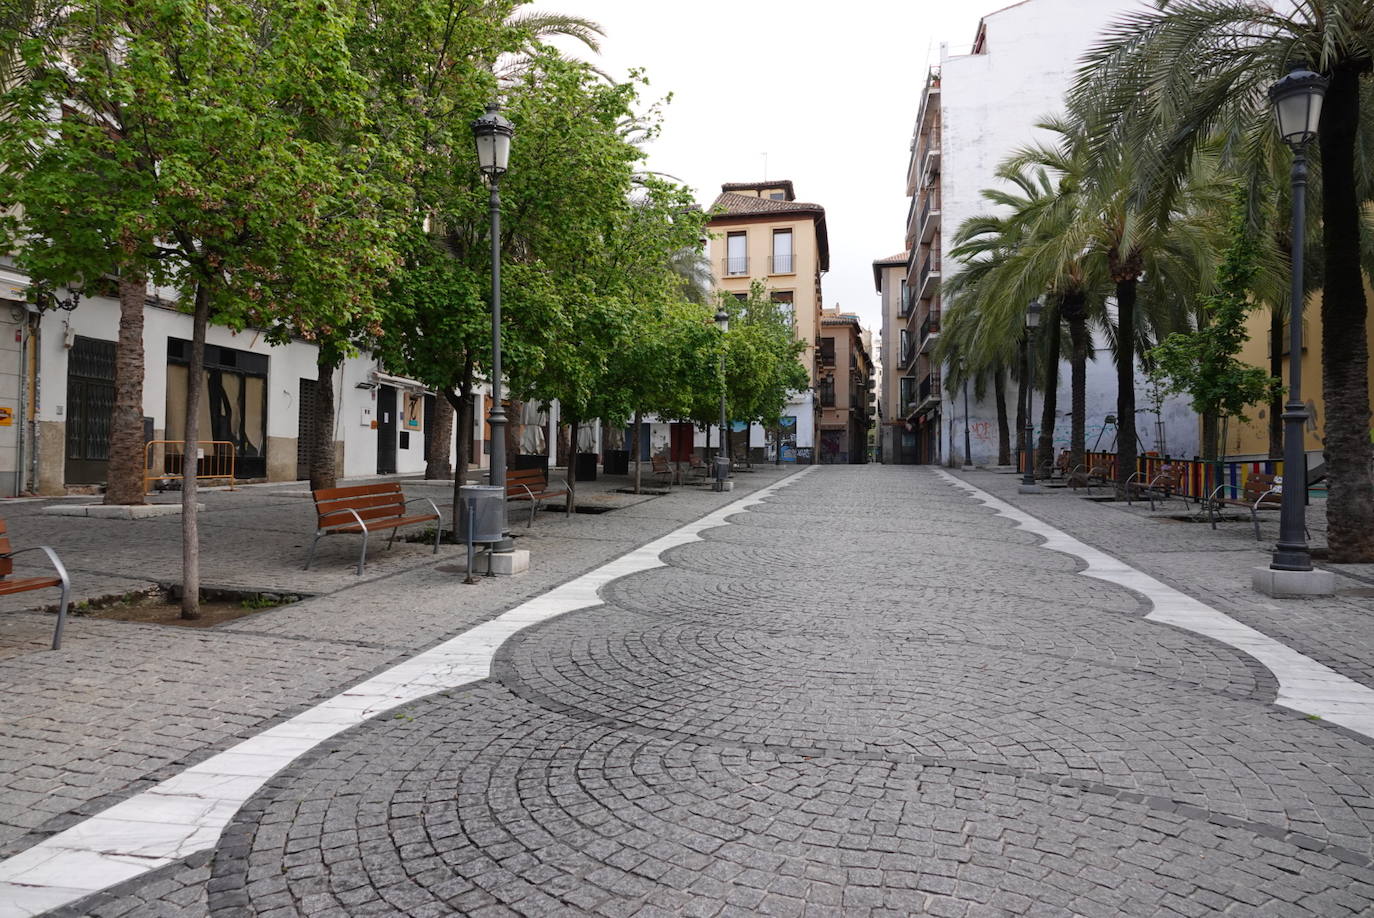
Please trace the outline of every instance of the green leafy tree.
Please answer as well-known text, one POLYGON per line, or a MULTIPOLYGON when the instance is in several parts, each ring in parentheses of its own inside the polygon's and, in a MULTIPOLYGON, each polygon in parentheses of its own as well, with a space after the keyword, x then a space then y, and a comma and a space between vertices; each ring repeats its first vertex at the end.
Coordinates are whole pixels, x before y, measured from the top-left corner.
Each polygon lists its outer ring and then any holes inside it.
POLYGON ((1203 301, 1197 330, 1171 334, 1149 353, 1154 363, 1152 376, 1162 381, 1169 392, 1186 394, 1203 420, 1203 459, 1220 459, 1218 430, 1221 419, 1244 418, 1247 407, 1267 399, 1282 385, 1279 380, 1235 357, 1248 337, 1245 323, 1252 306, 1248 293, 1258 271, 1259 248, 1248 228, 1244 207, 1238 207, 1230 223, 1231 243, 1217 269, 1217 286, 1203 301))
MULTIPOLYGON (((379 142, 366 131, 365 86, 352 69, 347 44, 351 5, 293 1, 260 6, 239 0, 208 6, 188 0, 130 0, 116 6, 90 1, 67 5, 65 18, 47 34, 21 42, 30 76, 6 95, 13 116, 0 123, 0 199, 19 202, 23 210, 6 223, 8 245, 21 241, 20 262, 38 280, 94 278, 116 270, 124 279, 146 278, 175 288, 194 317, 184 432, 188 456, 196 456, 206 328, 211 318, 230 327, 289 325, 296 329, 344 326, 375 307, 375 293, 396 258, 372 165, 380 151, 367 150, 379 142), (349 155, 314 129, 320 122, 358 125, 349 155)), ((199 564, 195 462, 187 461, 183 483, 183 616, 199 615, 199 564)))

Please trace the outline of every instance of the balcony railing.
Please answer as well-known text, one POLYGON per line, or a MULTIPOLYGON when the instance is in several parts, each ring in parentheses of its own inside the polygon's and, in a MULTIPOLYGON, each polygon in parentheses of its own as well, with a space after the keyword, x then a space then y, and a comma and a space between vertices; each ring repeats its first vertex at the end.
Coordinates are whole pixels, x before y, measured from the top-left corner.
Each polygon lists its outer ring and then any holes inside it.
POLYGON ((743 276, 748 274, 749 270, 749 260, 747 256, 742 256, 738 257, 728 257, 724 259, 724 276, 743 276))
POLYGON ((769 257, 769 274, 790 274, 795 273, 795 254, 776 254, 769 257))
POLYGON ((933 278, 938 279, 940 271, 940 264, 933 252, 926 256, 921 265, 918 287, 921 299, 927 298, 932 294, 928 287, 929 281, 933 278))
POLYGON ((938 316, 931 312, 922 322, 920 327, 919 339, 923 344, 932 333, 939 334, 940 329, 938 316))
POLYGON ((923 402, 930 396, 932 389, 932 376, 926 376, 920 382, 918 388, 918 393, 917 404, 923 402))
POLYGON ((914 301, 909 287, 904 287, 900 295, 899 315, 898 317, 904 319, 909 317, 913 309, 914 301))

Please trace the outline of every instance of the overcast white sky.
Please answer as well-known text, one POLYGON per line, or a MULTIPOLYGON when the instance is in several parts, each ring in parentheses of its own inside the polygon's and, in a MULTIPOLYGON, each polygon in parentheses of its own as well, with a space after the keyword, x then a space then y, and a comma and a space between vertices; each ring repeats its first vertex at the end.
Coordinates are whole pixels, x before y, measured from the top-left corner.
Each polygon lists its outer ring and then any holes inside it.
POLYGON ((633 66, 645 69, 653 96, 672 95, 661 137, 649 147, 649 168, 673 175, 696 190, 703 207, 711 203, 723 182, 761 180, 765 177, 793 179, 798 199, 825 206, 831 250, 831 270, 824 280, 824 304, 858 312, 865 327, 878 331, 881 319, 872 280, 871 261, 902 250, 906 212, 905 179, 911 130, 928 66, 938 64, 940 42, 948 42, 951 53, 969 52, 980 17, 1009 5, 1012 0, 701 0, 673 4, 658 0, 539 0, 534 8, 584 16, 600 23, 607 33, 597 65, 619 79, 633 66))

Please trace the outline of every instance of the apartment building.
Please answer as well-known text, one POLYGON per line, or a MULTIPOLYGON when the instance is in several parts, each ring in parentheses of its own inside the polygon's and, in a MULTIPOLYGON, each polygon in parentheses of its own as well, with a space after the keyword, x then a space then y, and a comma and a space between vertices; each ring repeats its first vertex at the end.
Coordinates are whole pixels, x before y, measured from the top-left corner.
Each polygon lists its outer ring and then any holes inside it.
MULTIPOLYGON (((942 369, 931 355, 940 334, 943 306, 941 283, 960 268, 947 257, 959 226, 970 217, 993 210, 980 192, 997 185, 996 166, 1015 150, 1048 136, 1034 126, 1046 116, 1062 113, 1064 96, 1075 75, 1078 59, 1118 15, 1141 6, 1140 0, 1024 0, 982 18, 968 54, 952 54, 942 45, 939 65, 927 74, 910 143, 906 190, 910 203, 904 232, 908 253, 905 269, 906 290, 891 331, 883 328, 896 364, 888 364, 892 412, 886 423, 895 426, 893 443, 900 443, 899 431, 909 437, 910 448, 897 461, 963 464, 963 410, 942 387, 942 369), (893 331, 906 334, 906 349, 893 331), (957 436, 951 436, 951 421, 957 422, 957 436)), ((1106 447, 1113 436, 1107 418, 1115 415, 1116 386, 1106 341, 1094 340, 1099 358, 1089 362, 1088 439, 1106 447)), ((982 466, 997 462, 997 408, 991 399, 970 404, 971 461, 982 466)), ((1169 448, 1177 454, 1197 446, 1196 426, 1173 400, 1167 407, 1169 448)), ((1154 418, 1137 418, 1143 448, 1161 445, 1153 434, 1154 418)), ((1069 405, 1068 373, 1062 371, 1059 404, 1069 405)), ((1068 446, 1068 420, 1055 433, 1056 446, 1068 446)))
POLYGON ((823 464, 861 464, 867 462, 868 435, 872 420, 869 406, 873 376, 872 360, 857 315, 836 310, 823 310, 818 361, 817 395, 820 407, 819 440, 819 462, 823 464))
POLYGON ((911 409, 909 394, 912 378, 905 373, 909 369, 911 346, 911 333, 906 327, 910 302, 907 290, 906 274, 910 253, 905 251, 873 262, 874 286, 880 298, 881 320, 880 348, 875 355, 881 368, 880 382, 877 388, 876 425, 877 452, 883 464, 903 464, 914 462, 914 437, 908 427, 907 418, 911 409))
POLYGON ((807 345, 801 357, 809 375, 809 389, 794 394, 785 410, 781 443, 764 445, 765 431, 753 424, 749 433, 749 449, 780 450, 782 461, 815 462, 821 408, 816 393, 819 377, 818 357, 821 338, 822 276, 829 268, 829 247, 824 208, 817 204, 797 201, 790 179, 747 183, 725 183, 711 208, 709 256, 716 290, 747 297, 752 281, 762 281, 775 301, 789 306, 798 339, 807 345))

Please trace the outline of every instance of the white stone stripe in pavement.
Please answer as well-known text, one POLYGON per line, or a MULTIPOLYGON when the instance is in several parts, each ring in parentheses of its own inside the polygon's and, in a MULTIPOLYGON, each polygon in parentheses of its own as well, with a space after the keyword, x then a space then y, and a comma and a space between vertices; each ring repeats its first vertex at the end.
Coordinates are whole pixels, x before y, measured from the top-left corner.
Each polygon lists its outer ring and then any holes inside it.
POLYGON ((1154 605, 1146 619, 1169 624, 1216 640, 1252 656, 1273 673, 1280 687, 1275 703, 1304 714, 1317 716, 1374 739, 1374 689, 1364 686, 1276 640, 1175 589, 1109 555, 1078 540, 944 470, 938 470, 942 476, 1018 526, 1045 539, 1044 547, 1080 558, 1088 565, 1082 574, 1126 587, 1144 596, 1154 605))
POLYGON ((236 811, 272 776, 324 740, 381 713, 439 691, 487 679, 495 652, 510 636, 536 623, 602 603, 597 591, 611 581, 662 565, 661 552, 701 539, 702 530, 724 525, 727 517, 750 508, 815 467, 788 476, 409 659, 90 818, 0 863, 0 918, 25 918, 59 907, 214 846, 236 811))

